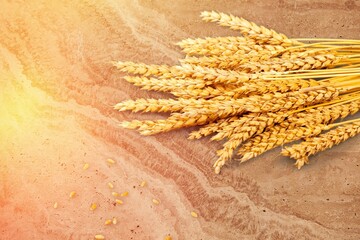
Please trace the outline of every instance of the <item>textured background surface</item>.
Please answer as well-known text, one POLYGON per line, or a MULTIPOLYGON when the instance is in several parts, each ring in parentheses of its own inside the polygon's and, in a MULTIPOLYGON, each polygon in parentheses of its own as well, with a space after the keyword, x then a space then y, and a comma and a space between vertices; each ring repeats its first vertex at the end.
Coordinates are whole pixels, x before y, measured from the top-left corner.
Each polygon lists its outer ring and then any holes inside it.
POLYGON ((344 1, 313 1, 301 0, 257 1, 253 0, 235 1, 138 1, 128 0, 90 1, 1 1, 0 17, 0 235, 3 240, 44 239, 92 239, 93 234, 102 233, 109 239, 163 239, 167 233, 175 239, 360 239, 360 185, 359 136, 312 159, 311 164, 298 171, 289 159, 279 156, 279 148, 243 165, 234 164, 223 169, 222 175, 214 175, 211 167, 220 144, 211 142, 207 139, 191 142, 186 139, 189 129, 151 137, 142 137, 135 132, 116 127, 119 120, 155 117, 143 114, 116 113, 111 106, 124 99, 160 95, 142 91, 121 79, 122 75, 111 67, 111 60, 127 60, 155 63, 175 64, 182 55, 174 43, 184 38, 195 37, 237 35, 234 31, 201 22, 198 14, 203 10, 217 10, 232 13, 272 28, 293 37, 315 37, 360 38, 360 2, 352 0, 344 1), (105 184, 112 180, 117 191, 130 191, 122 206, 113 206, 113 198, 105 184), (118 217, 119 225, 104 227, 104 220, 114 216, 118 217), (94 212, 89 211, 90 202, 97 202, 101 206, 94 212), (117 161, 117 165, 109 167, 104 160, 110 157, 117 161), (78 196, 72 200, 68 199, 69 191, 77 190, 78 196), (81 170, 85 162, 91 163, 88 171, 81 170), (142 180, 149 182, 145 188, 138 187, 142 180), (190 211, 198 212, 199 218, 191 218, 190 211), (157 206, 152 203, 154 197, 162 202, 157 206), (56 200, 59 204, 58 210, 52 207, 56 200))

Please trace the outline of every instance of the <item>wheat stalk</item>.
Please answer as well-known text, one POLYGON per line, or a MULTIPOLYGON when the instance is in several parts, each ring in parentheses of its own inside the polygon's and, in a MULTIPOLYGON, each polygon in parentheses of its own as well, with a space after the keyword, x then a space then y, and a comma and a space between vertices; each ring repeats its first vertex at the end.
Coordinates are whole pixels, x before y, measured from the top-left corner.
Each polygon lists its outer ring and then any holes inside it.
POLYGON ((360 133, 360 122, 355 122, 350 124, 346 124, 338 127, 326 133, 320 135, 316 137, 308 138, 304 141, 302 143, 293 145, 290 147, 286 147, 281 151, 282 155, 291 157, 296 160, 295 164, 299 170, 304 164, 307 164, 309 163, 308 157, 337 145, 360 133))

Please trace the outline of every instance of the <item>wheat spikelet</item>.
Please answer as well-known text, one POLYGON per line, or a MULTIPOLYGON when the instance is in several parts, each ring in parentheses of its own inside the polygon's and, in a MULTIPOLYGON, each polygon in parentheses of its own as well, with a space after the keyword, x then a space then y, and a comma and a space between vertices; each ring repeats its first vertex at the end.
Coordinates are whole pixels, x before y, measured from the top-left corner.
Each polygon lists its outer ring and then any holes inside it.
POLYGON ((203 98, 212 98, 225 95, 230 97, 234 95, 239 87, 239 86, 235 84, 227 85, 222 85, 216 84, 211 86, 207 86, 203 88, 191 88, 193 89, 185 88, 179 88, 170 92, 177 97, 186 98, 196 98, 194 99, 203 98))
POLYGON ((153 65, 141 63, 136 63, 128 61, 122 62, 123 61, 119 61, 117 62, 113 62, 113 64, 116 68, 122 72, 125 72, 133 74, 137 74, 145 76, 152 76, 150 75, 156 76, 160 76, 164 74, 170 73, 170 72, 175 70, 176 69, 170 67, 167 65, 153 65))
POLYGON ((318 135, 323 131, 330 128, 326 125, 318 125, 311 127, 301 127, 290 129, 275 125, 275 126, 269 128, 264 132, 258 135, 251 139, 242 146, 238 151, 238 155, 243 156, 239 161, 244 162, 280 145, 301 139, 301 138, 318 135))
POLYGON ((287 147, 282 150, 282 155, 291 157, 296 160, 295 164, 299 170, 305 163, 308 164, 308 157, 317 153, 333 147, 360 133, 360 122, 353 122, 355 123, 347 124, 343 125, 336 128, 318 136, 317 137, 307 138, 307 140, 299 144, 292 145, 291 147, 287 147))
POLYGON ((227 96, 231 96, 235 98, 246 95, 255 95, 255 94, 259 95, 267 93, 273 93, 278 92, 283 93, 293 91, 297 91, 301 89, 320 85, 320 83, 316 81, 312 80, 300 80, 302 79, 289 80, 283 79, 285 80, 263 81, 245 83, 241 86, 231 91, 224 92, 223 95, 227 96))
POLYGON ((235 85, 228 85, 217 87, 209 86, 204 88, 184 89, 177 89, 170 92, 178 97, 185 98, 202 98, 225 99, 235 99, 248 96, 255 95, 259 95, 267 93, 273 93, 277 92, 282 93, 299 90, 303 88, 311 87, 320 85, 320 83, 316 81, 312 80, 307 80, 296 79, 292 80, 284 80, 264 81, 260 80, 251 82, 246 82, 241 85, 243 86, 235 85))
POLYGON ((301 58, 299 57, 295 58, 291 57, 287 58, 275 57, 269 52, 260 54, 256 54, 252 56, 248 55, 236 55, 236 54, 229 56, 215 56, 193 57, 189 57, 179 60, 181 64, 187 64, 211 68, 217 68, 227 70, 232 70, 247 73, 269 72, 270 71, 282 72, 294 70, 298 70, 319 69, 333 65, 341 59, 332 54, 314 55, 315 56, 308 55, 301 58))
POLYGON ((125 76, 124 79, 129 82, 135 85, 136 86, 142 87, 143 90, 150 90, 166 92, 170 92, 175 91, 180 88, 181 89, 188 89, 186 90, 195 89, 200 89, 212 84, 212 82, 208 82, 204 80, 198 79, 161 79, 144 77, 130 76, 125 76))
POLYGON ((188 57, 179 60, 181 64, 188 64, 205 67, 212 68, 216 68, 228 70, 235 70, 248 73, 252 71, 248 70, 247 64, 251 64, 254 62, 269 60, 273 56, 269 53, 267 54, 260 54, 262 55, 257 54, 252 56, 246 55, 242 55, 220 56, 216 56, 194 57, 188 57))
POLYGON ((185 39, 178 42, 175 44, 177 45, 183 49, 187 48, 191 48, 193 46, 198 46, 200 49, 201 47, 206 48, 207 46, 222 45, 237 45, 235 46, 247 45, 250 43, 249 40, 243 37, 229 36, 225 37, 216 37, 196 38, 195 39, 189 38, 185 39))
MULTIPOLYGON (((211 106, 218 106, 219 109, 227 109, 228 105, 232 104, 235 100, 231 100, 227 102, 223 102, 218 100, 206 99, 185 99, 181 98, 177 99, 155 99, 150 98, 146 99, 128 100, 119 103, 114 106, 114 109, 121 111, 129 111, 137 112, 141 111, 146 112, 171 112, 182 111, 186 112, 190 109, 193 111, 198 109, 198 112, 202 111, 205 109, 212 110, 211 106)), ((241 104, 238 104, 237 108, 239 108, 241 104)))
POLYGON ((303 70, 316 69, 320 69, 331 66, 338 62, 341 59, 332 54, 326 54, 324 55, 307 56, 303 59, 299 58, 293 59, 278 59, 278 61, 274 61, 272 58, 271 61, 255 62, 246 63, 239 65, 235 67, 231 69, 248 73, 267 72, 273 71, 278 72, 283 72, 295 70, 303 70))
POLYGON ((236 17, 230 14, 219 13, 214 11, 209 12, 205 11, 201 13, 202 19, 207 22, 216 22, 220 25, 229 27, 234 30, 239 30, 244 36, 252 39, 259 43, 264 43, 276 45, 280 45, 289 46, 295 44, 299 44, 298 42, 293 40, 289 39, 283 34, 278 33, 271 29, 268 29, 262 26, 259 26, 252 22, 250 22, 242 18, 236 17))
POLYGON ((241 143, 247 140, 253 136, 262 132, 263 132, 266 127, 272 126, 277 123, 282 122, 286 118, 287 114, 284 112, 278 112, 274 113, 268 112, 270 113, 251 113, 247 114, 225 126, 217 131, 218 133, 210 139, 213 140, 219 141, 226 138, 232 138, 241 139, 241 143))
POLYGON ((274 114, 270 113, 265 113, 261 114, 250 114, 241 118, 238 120, 236 120, 223 128, 220 132, 211 139, 214 140, 220 140, 229 137, 228 141, 224 144, 222 149, 217 151, 218 159, 214 164, 215 172, 218 174, 227 161, 231 159, 235 150, 244 142, 254 136, 261 133, 268 127, 272 126, 277 123, 285 119, 286 115, 285 113, 278 113, 274 114))
POLYGON ((185 64, 182 66, 151 65, 142 64, 130 62, 118 62, 119 66, 121 66, 117 68, 121 71, 133 74, 138 74, 146 76, 154 75, 162 79, 194 79, 210 81, 215 84, 216 83, 220 83, 233 84, 245 82, 252 80, 254 77, 250 76, 246 74, 234 71, 228 71, 220 69, 202 67, 200 66, 194 66, 185 64))
POLYGON ((181 111, 185 106, 190 105, 193 103, 193 99, 181 99, 177 100, 171 99, 154 99, 148 98, 150 99, 145 99, 129 100, 121 102, 115 105, 114 108, 115 109, 119 111, 125 111, 130 110, 134 112, 140 112, 138 111, 149 112, 172 112, 181 111))
POLYGON ((310 109, 304 112, 300 112, 290 115, 285 121, 289 123, 294 126, 311 126, 319 124, 329 124, 335 121, 340 118, 342 119, 350 115, 357 113, 360 109, 360 100, 356 100, 350 103, 346 103, 339 105, 322 107, 310 109))
MULTIPOLYGON (((248 41, 241 44, 231 43, 217 43, 197 44, 191 45, 184 48, 181 50, 189 56, 201 55, 210 56, 218 55, 225 56, 229 56, 236 55, 240 56, 244 55, 248 55, 252 56, 257 54, 266 53, 271 55, 276 54, 280 52, 285 52, 286 48, 280 45, 262 45, 256 44, 252 41, 248 41)), ((297 48, 295 51, 299 51, 297 48)))
POLYGON ((199 139, 206 136, 210 135, 215 132, 219 131, 233 122, 239 119, 239 116, 232 116, 232 117, 221 119, 218 120, 214 122, 208 124, 200 128, 200 129, 196 131, 192 131, 189 135, 188 139, 192 139, 191 140, 195 139, 199 139))
POLYGON ((247 98, 241 99, 246 101, 244 107, 247 111, 254 112, 275 112, 281 110, 296 108, 302 106, 312 105, 318 103, 335 98, 339 93, 337 89, 332 87, 322 87, 318 86, 313 88, 319 88, 311 90, 307 91, 303 89, 299 91, 294 92, 278 93, 274 93, 261 95, 251 96, 247 98))
POLYGON ((130 129, 138 129, 141 135, 151 135, 178 129, 180 128, 187 127, 202 125, 206 124, 213 121, 218 117, 214 116, 211 116, 199 114, 177 113, 173 113, 170 117, 164 120, 160 120, 152 121, 148 120, 144 121, 139 121, 135 120, 131 121, 125 121, 120 124, 122 127, 130 129))

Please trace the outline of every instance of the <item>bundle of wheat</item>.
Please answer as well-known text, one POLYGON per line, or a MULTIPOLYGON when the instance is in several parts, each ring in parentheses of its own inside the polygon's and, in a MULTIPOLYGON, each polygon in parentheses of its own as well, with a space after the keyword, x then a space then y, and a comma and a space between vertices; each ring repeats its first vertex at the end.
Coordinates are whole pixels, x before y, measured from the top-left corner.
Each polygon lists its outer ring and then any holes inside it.
POLYGON ((227 139, 222 149, 217 152, 218 158, 214 165, 215 172, 219 173, 222 167, 236 154, 241 162, 247 161, 275 147, 301 139, 306 139, 302 143, 282 149, 282 154, 296 160, 295 165, 299 168, 308 162, 308 157, 342 142, 359 133, 360 119, 337 123, 333 122, 358 112, 360 108, 360 40, 330 39, 292 39, 280 33, 232 15, 213 11, 200 13, 205 22, 214 22, 240 32, 244 36, 215 37, 187 39, 177 43, 186 55, 184 59, 179 59, 180 65, 175 66, 159 65, 151 65, 129 62, 113 62, 120 71, 138 76, 126 76, 125 80, 146 90, 154 90, 174 94, 174 99, 145 99, 129 100, 118 103, 114 108, 119 111, 170 112, 170 116, 166 120, 146 121, 131 120, 122 122, 121 126, 131 129, 137 129, 142 135, 150 135, 186 127, 203 125, 199 129, 190 133, 189 139, 197 139, 214 134, 211 140, 220 140, 227 139), (338 128, 329 131, 333 126, 338 128))

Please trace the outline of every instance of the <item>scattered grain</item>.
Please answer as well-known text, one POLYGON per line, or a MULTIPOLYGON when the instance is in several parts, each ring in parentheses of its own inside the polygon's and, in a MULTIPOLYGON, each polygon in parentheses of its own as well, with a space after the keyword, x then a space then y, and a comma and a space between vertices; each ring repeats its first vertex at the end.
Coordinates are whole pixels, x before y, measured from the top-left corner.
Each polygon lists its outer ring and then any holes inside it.
POLYGON ((83 167, 84 170, 87 170, 89 168, 89 164, 87 163, 85 163, 83 167))
POLYGON ((146 183, 146 181, 142 181, 140 185, 141 187, 145 187, 146 183))
POLYGON ((196 212, 192 211, 191 214, 192 217, 197 218, 198 216, 198 214, 196 212))
POLYGON ((166 235, 164 239, 165 240, 172 240, 172 237, 170 235, 166 235))
POLYGON ((93 211, 97 208, 97 204, 96 203, 92 203, 90 206, 90 210, 93 211))
POLYGON ((97 240, 104 240, 105 238, 103 235, 99 234, 98 234, 93 237, 97 240))
POLYGON ((128 196, 129 193, 126 191, 122 193, 121 192, 121 197, 128 196))
POLYGON ((69 195, 70 198, 74 198, 76 196, 76 192, 74 191, 72 191, 69 195))
POLYGON ((116 163, 115 160, 109 158, 108 160, 107 158, 107 161, 108 163, 113 165, 114 164, 116 163))

